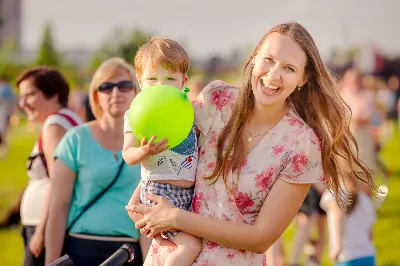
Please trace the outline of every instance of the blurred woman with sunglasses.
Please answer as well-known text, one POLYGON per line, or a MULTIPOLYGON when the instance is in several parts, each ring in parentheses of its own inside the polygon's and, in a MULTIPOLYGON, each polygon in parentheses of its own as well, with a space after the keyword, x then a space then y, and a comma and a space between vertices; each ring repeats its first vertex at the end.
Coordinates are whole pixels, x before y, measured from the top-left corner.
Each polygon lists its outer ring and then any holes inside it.
POLYGON ((17 78, 16 83, 19 93, 20 98, 19 102, 20 106, 25 112, 29 121, 42 126, 41 132, 27 163, 27 174, 30 180, 23 194, 20 212, 21 212, 22 232, 25 248, 24 266, 39 265, 44 265, 44 238, 45 226, 48 214, 50 186, 49 173, 53 173, 53 156, 57 145, 66 132, 71 128, 82 122, 78 115, 66 107, 70 90, 67 82, 60 72, 53 68, 43 66, 30 69, 25 71, 17 78))
POLYGON ((123 208, 140 180, 140 166, 125 166, 122 156, 123 138, 123 116, 139 89, 133 68, 120 58, 113 58, 106 61, 98 68, 93 77, 89 90, 90 104, 96 119, 75 128, 66 134, 58 146, 55 155, 51 200, 48 224, 46 228, 46 265, 52 262, 64 254, 68 254, 73 261, 74 265, 99 265, 120 248, 123 243, 129 243, 134 247, 135 259, 127 265, 143 265, 141 250, 147 253, 150 242, 146 237, 139 239, 139 233, 123 208))

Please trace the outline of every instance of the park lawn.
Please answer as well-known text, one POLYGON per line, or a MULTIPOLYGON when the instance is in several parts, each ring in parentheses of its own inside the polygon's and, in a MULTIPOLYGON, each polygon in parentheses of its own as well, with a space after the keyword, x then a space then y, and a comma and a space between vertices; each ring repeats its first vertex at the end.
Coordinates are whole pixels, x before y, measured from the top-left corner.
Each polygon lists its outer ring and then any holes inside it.
MULTIPOLYGON (((0 217, 3 217, 8 207, 16 200, 28 181, 25 171, 25 163, 35 141, 37 136, 37 132, 33 133, 26 132, 25 123, 12 129, 12 139, 9 153, 6 159, 0 161, 0 217)), ((400 245, 400 176, 391 176, 389 186, 389 194, 384 206, 378 211, 378 221, 374 229, 375 242, 378 252, 378 265, 387 266, 391 266, 400 265, 400 252, 397 251, 400 245)), ((22 239, 20 235, 20 227, 15 228, 0 230, 0 265, 14 266, 18 266, 22 264, 23 252, 23 246, 22 239)), ((383 160, 390 164, 391 170, 397 172, 400 168, 400 162, 394 158, 400 150, 400 141, 392 141, 382 152, 383 160)), ((291 243, 295 228, 292 224, 286 231, 284 237, 286 258, 290 255, 291 243)), ((331 265, 327 256, 328 253, 326 248, 323 261, 323 265, 331 265)))

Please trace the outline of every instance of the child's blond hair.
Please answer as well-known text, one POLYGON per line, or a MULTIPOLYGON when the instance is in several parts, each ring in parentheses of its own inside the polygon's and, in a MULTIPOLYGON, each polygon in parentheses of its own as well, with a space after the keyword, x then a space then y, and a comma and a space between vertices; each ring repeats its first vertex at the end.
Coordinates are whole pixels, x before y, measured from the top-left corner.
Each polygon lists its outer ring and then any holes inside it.
POLYGON ((152 37, 152 39, 140 47, 135 57, 134 62, 135 69, 138 76, 140 76, 143 74, 143 70, 147 62, 147 60, 151 60, 152 65, 159 64, 167 69, 171 71, 180 73, 187 74, 190 66, 190 61, 188 55, 182 46, 177 42, 166 38, 156 37, 152 37))

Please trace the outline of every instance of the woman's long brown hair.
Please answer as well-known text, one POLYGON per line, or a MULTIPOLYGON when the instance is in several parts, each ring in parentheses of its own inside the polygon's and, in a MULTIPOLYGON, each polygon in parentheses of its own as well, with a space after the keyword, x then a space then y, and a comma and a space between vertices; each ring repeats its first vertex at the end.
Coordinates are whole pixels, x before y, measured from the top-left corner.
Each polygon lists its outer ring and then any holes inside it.
POLYGON ((227 173, 233 169, 240 169, 240 165, 245 157, 245 145, 241 137, 247 120, 248 120, 254 105, 254 97, 251 84, 251 77, 254 66, 251 59, 257 54, 268 35, 274 32, 290 37, 297 42, 306 54, 307 60, 305 71, 307 78, 307 82, 300 90, 296 90, 287 98, 301 117, 317 134, 321 142, 323 167, 325 172, 327 188, 334 192, 336 200, 341 207, 345 207, 350 204, 343 184, 348 182, 340 182, 341 177, 344 181, 351 179, 357 179, 368 184, 371 190, 377 190, 372 178, 371 171, 359 160, 357 144, 349 128, 351 113, 349 106, 342 99, 339 94, 336 81, 324 65, 314 41, 306 29, 299 24, 291 22, 276 26, 266 33, 259 42, 244 69, 244 84, 230 118, 218 139, 216 166, 211 175, 206 178, 215 182, 221 175, 226 185, 227 173), (227 151, 223 152, 225 146, 227 151))

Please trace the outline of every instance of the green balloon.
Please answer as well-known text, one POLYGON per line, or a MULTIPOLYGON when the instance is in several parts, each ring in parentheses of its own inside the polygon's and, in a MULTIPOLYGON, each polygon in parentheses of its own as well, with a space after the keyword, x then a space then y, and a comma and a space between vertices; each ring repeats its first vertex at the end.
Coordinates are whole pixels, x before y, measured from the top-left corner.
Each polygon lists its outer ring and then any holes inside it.
POLYGON ((189 134, 193 126, 194 120, 194 111, 191 103, 187 96, 188 88, 182 91, 174 87, 166 85, 156 85, 144 89, 135 97, 130 106, 129 113, 129 121, 132 132, 140 141, 145 137, 148 142, 152 136, 157 136, 155 144, 163 138, 168 139, 168 145, 172 148, 182 143, 189 134))

